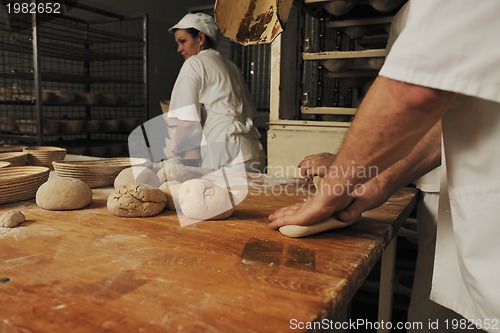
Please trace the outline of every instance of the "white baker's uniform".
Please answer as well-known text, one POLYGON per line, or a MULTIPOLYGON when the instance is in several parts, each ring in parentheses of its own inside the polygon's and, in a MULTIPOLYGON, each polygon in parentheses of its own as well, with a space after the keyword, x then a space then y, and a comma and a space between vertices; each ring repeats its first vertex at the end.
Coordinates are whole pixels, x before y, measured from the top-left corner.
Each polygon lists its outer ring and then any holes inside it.
POLYGON ((500 32, 500 20, 496 17, 500 11, 500 0, 484 0, 477 4, 464 0, 442 1, 426 0, 409 1, 407 24, 392 48, 379 75, 406 82, 462 94, 460 105, 449 110, 442 121, 445 158, 448 184, 441 183, 436 252, 431 299, 455 311, 476 323, 478 327, 490 332, 500 332, 500 225, 500 178, 497 174, 500 167, 500 49, 498 43, 500 32))
MULTIPOLYGON (((418 245, 418 252, 407 319, 409 323, 437 323, 441 322, 441 325, 432 327, 440 332, 453 332, 470 333, 478 331, 478 330, 465 327, 462 329, 454 327, 445 327, 445 321, 458 320, 462 320, 463 317, 451 310, 430 300, 430 296, 432 285, 433 270, 435 254, 438 219, 440 182, 442 172, 446 172, 444 167, 438 167, 416 180, 415 185, 421 192, 421 199, 417 206, 417 213, 418 229, 417 233, 418 245)), ((390 52, 392 46, 404 28, 408 19, 409 3, 406 3, 394 17, 392 21, 387 46, 387 51, 390 52)), ((408 329, 407 333, 421 332, 421 329, 408 329)), ((458 105, 458 100, 453 103, 458 105)))
POLYGON ((253 123, 256 113, 254 105, 241 73, 235 64, 221 55, 217 50, 207 49, 187 59, 182 66, 171 95, 169 117, 190 121, 200 119, 203 127, 204 142, 201 147, 202 167, 213 169, 217 169, 230 163, 237 158, 244 162, 257 159, 265 160, 265 154, 262 146, 259 141, 260 135, 253 123))

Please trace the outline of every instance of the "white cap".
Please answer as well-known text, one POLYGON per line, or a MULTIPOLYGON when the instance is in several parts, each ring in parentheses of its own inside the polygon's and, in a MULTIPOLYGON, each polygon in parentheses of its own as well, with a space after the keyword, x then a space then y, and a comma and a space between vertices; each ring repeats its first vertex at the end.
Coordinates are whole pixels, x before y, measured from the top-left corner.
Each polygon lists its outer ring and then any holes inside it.
POLYGON ((186 29, 193 28, 206 34, 212 41, 212 42, 216 43, 218 38, 218 29, 212 16, 204 13, 198 12, 200 13, 189 13, 184 16, 176 25, 172 26, 169 30, 170 33, 174 34, 175 30, 180 29, 186 29))

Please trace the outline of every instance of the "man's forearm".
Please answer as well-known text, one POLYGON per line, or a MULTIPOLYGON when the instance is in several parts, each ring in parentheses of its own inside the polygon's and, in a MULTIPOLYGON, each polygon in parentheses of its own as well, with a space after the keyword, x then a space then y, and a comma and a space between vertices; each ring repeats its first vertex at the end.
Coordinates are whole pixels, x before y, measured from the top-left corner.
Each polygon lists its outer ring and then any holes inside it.
POLYGON ((410 154, 387 169, 379 175, 381 183, 386 184, 388 192, 392 193, 421 177, 441 164, 441 123, 439 120, 414 148, 410 154))
MULTIPOLYGON (((390 166, 407 157, 424 137, 438 121, 446 111, 454 95, 453 93, 412 85, 379 76, 362 103, 335 162, 336 169, 353 168, 368 170, 368 168, 376 168, 379 174, 390 166)), ((352 172, 343 174, 348 176, 339 182, 363 183, 369 179, 368 173, 352 172)), ((424 155, 428 147, 419 152, 420 156, 424 155)))
MULTIPOLYGON (((378 77, 360 106, 345 140, 335 160, 319 183, 317 191, 311 199, 298 206, 284 207, 269 216, 271 229, 290 224, 309 225, 318 222, 336 212, 343 221, 351 220, 367 209, 376 205, 380 199, 374 198, 362 199, 357 191, 366 186, 376 188, 376 192, 387 192, 387 184, 398 185, 403 181, 403 177, 394 180, 388 179, 386 184, 380 183, 381 179, 376 179, 372 182, 367 181, 397 162, 408 158, 405 163, 396 167, 407 168, 412 158, 410 154, 426 134, 443 116, 455 94, 439 90, 412 85, 382 77, 378 77)), ((415 175, 424 169, 420 167, 408 172, 415 175)))

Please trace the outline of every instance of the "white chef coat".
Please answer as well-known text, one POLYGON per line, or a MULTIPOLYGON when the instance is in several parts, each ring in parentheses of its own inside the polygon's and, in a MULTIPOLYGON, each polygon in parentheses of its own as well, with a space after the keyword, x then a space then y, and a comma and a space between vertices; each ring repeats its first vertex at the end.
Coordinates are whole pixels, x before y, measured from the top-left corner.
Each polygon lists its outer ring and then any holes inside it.
POLYGON ((235 160, 243 162, 255 159, 265 159, 265 154, 262 146, 259 141, 260 135, 253 123, 253 119, 256 115, 256 111, 241 73, 235 64, 222 56, 219 52, 213 49, 207 49, 187 59, 182 66, 171 95, 169 117, 175 117, 181 120, 193 121, 199 119, 203 127, 204 143, 201 147, 202 167, 206 168, 217 169, 230 163, 235 160))
POLYGON ((395 42, 379 75, 410 83, 464 94, 460 105, 448 111, 442 122, 443 128, 445 158, 448 183, 442 182, 436 252, 431 299, 461 314, 489 332, 500 332, 500 322, 494 328, 485 326, 500 319, 500 224, 497 220, 500 215, 500 180, 497 173, 500 167, 500 49, 497 44, 500 33, 500 20, 496 17, 500 11, 500 0, 484 0, 478 5, 466 0, 443 1, 427 0, 410 0, 407 26, 395 42))
MULTIPOLYGON (((418 322, 425 323, 431 322, 436 323, 443 323, 439 328, 439 332, 473 332, 473 330, 466 329, 457 329, 450 326, 449 328, 444 327, 445 320, 461 320, 463 317, 451 310, 430 300, 435 252, 438 216, 440 180, 441 176, 441 167, 438 167, 416 180, 415 184, 422 192, 421 199, 418 204, 417 209, 418 231, 418 255, 416 261, 415 271, 410 302, 408 309, 408 314, 407 318, 408 322, 414 323, 418 322)), ((392 46, 404 28, 407 22, 409 7, 409 3, 406 3, 394 17, 392 22, 386 49, 389 53, 392 46)), ((416 332, 421 331, 418 329, 408 329, 407 332, 416 332)))

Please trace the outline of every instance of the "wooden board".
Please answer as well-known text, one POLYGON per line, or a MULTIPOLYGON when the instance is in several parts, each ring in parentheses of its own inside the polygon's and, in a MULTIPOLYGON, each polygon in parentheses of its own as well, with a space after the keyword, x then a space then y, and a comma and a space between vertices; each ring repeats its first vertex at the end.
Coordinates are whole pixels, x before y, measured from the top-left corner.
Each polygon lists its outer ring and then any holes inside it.
POLYGON ((305 52, 303 54, 303 60, 313 60, 336 59, 362 58, 381 57, 385 57, 387 53, 385 49, 368 49, 370 50, 348 51, 333 51, 313 53, 305 52))
POLYGON ((302 108, 301 106, 301 113, 306 114, 316 114, 337 115, 355 115, 357 108, 337 107, 307 107, 303 106, 302 108))
POLYGON ((290 332, 290 320, 306 322, 328 318, 334 319, 346 311, 349 302, 379 258, 398 227, 404 221, 416 202, 416 189, 403 189, 381 207, 368 213, 351 227, 300 239, 288 238, 267 227, 267 216, 279 207, 296 202, 307 196, 301 182, 292 181, 276 186, 253 186, 248 196, 230 219, 222 221, 206 221, 181 228, 174 211, 166 211, 152 218, 120 218, 110 215, 106 209, 106 199, 112 189, 94 189, 93 203, 82 211, 46 212, 30 201, 0 206, 0 213, 13 209, 24 211, 28 221, 18 228, 0 229, 0 332, 74 333, 83 332, 245 332, 290 332))

